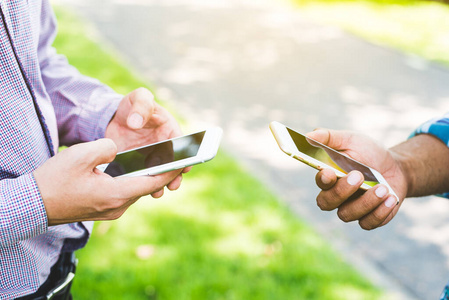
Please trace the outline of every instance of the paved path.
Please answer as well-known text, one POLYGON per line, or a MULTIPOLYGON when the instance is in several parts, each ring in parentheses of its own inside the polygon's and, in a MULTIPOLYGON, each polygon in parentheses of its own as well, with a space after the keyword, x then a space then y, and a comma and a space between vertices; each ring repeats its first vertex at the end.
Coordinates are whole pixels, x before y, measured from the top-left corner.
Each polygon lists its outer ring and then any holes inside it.
POLYGON ((355 224, 343 224, 333 213, 321 212, 315 205, 316 188, 313 181, 315 172, 281 153, 269 132, 268 123, 275 119, 299 130, 307 131, 317 127, 326 127, 364 131, 388 147, 406 138, 415 126, 431 117, 440 115, 449 109, 449 72, 417 58, 372 45, 332 27, 315 24, 304 19, 300 13, 269 1, 229 0, 124 0, 120 1, 80 0, 63 0, 75 7, 94 24, 105 41, 114 47, 120 55, 146 79, 157 86, 156 94, 163 99, 168 99, 191 123, 195 130, 215 123, 225 129, 223 146, 245 165, 247 169, 261 179, 302 217, 315 227, 345 258, 374 282, 385 289, 395 299, 436 299, 449 276, 449 202, 435 197, 407 200, 397 217, 389 225, 371 232, 365 232, 355 224))

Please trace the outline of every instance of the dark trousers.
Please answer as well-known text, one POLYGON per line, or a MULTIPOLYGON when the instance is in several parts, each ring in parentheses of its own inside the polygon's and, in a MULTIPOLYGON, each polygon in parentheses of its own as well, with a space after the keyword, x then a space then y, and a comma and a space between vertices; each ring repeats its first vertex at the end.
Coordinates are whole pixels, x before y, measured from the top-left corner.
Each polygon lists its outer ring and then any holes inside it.
POLYGON ((76 268, 76 261, 75 254, 72 252, 68 253, 62 253, 59 259, 51 269, 49 277, 40 287, 37 292, 33 294, 18 298, 16 300, 45 300, 49 299, 56 300, 71 300, 72 298, 70 291, 71 286, 76 268))

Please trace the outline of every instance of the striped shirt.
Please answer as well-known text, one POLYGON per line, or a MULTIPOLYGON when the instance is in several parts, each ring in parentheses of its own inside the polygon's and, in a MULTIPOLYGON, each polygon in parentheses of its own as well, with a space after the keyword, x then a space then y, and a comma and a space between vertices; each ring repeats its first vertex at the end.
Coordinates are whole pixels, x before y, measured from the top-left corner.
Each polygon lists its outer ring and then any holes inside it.
POLYGON ((84 246, 88 239, 91 223, 76 223, 49 227, 43 202, 32 173, 37 168, 56 152, 59 146, 94 140, 103 137, 106 127, 122 97, 94 79, 83 76, 60 55, 51 46, 56 34, 56 21, 48 0, 0 0, 0 259, 0 299, 12 299, 35 292, 48 276, 51 266, 56 262, 61 251, 73 251, 84 246))

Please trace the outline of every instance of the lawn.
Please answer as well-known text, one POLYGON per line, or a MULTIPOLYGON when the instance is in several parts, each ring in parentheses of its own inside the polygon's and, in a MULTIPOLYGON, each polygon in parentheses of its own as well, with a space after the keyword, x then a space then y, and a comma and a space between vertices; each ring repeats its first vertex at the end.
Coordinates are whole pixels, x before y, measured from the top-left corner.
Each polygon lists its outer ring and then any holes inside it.
POLYGON ((328 0, 289 0, 297 5, 303 15, 325 23, 336 25, 371 42, 396 49, 405 53, 414 55, 449 66, 449 5, 433 1, 401 0, 348 0, 344 1, 328 0))
MULTIPOLYGON (((85 249, 78 251, 79 265, 73 288, 74 299, 240 299, 383 299, 381 292, 343 261, 340 256, 308 226, 302 222, 262 184, 245 171, 226 153, 220 152, 214 160, 196 167, 186 175, 180 190, 167 193, 162 199, 143 198, 128 210, 123 217, 116 221, 96 223, 91 241, 85 249)), ((58 15, 60 32, 55 45, 82 73, 98 78, 121 93, 125 93, 140 86, 152 87, 141 81, 114 55, 100 47, 93 41, 98 39, 87 30, 87 25, 61 7, 55 7, 58 15)))

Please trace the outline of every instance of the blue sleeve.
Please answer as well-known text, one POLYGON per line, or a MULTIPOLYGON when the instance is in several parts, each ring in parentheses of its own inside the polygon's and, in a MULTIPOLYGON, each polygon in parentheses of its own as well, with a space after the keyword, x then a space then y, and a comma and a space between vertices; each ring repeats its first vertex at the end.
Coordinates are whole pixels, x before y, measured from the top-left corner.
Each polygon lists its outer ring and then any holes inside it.
MULTIPOLYGON (((446 113, 442 118, 438 118, 432 119, 426 122, 420 126, 411 134, 409 138, 421 134, 429 134, 434 136, 441 140, 445 145, 449 146, 449 113, 446 113)), ((448 193, 440 194, 438 196, 449 198, 449 191, 448 193)))

